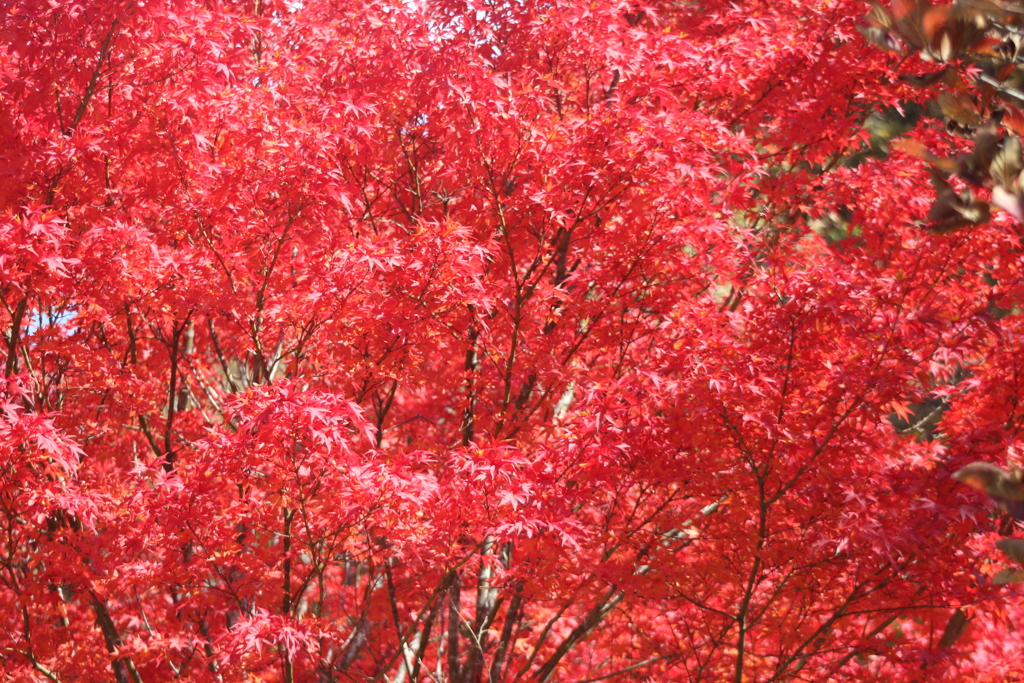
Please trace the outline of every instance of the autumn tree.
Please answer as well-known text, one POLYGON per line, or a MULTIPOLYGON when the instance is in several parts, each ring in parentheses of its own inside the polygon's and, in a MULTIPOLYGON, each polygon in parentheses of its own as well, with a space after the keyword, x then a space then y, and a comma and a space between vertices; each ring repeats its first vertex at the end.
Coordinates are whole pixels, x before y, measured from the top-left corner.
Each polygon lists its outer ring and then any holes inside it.
POLYGON ((972 459, 1005 462, 1020 426, 1020 236, 1013 216, 999 212, 987 226, 943 236, 924 231, 935 196, 927 169, 940 122, 914 129, 920 144, 898 151, 869 124, 922 99, 898 74, 913 67, 862 38, 865 5, 845 0, 662 3, 320 0, 253 2, 8 0, 0 30, 0 285, 3 369, 0 456, 0 660, 12 679, 63 681, 483 681, 915 680, 1009 675, 1021 657, 1003 628, 1018 613, 989 582, 993 529, 985 504, 949 476, 972 459))

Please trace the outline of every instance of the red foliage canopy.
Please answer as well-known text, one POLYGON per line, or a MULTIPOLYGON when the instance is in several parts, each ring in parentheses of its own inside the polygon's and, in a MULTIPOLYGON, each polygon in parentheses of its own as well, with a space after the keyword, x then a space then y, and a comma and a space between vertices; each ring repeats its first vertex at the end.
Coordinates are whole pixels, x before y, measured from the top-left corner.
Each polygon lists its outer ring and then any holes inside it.
MULTIPOLYGON (((970 460, 1006 463, 1024 423, 1021 238, 1011 215, 944 237, 921 230, 935 196, 923 160, 889 149, 868 124, 920 109, 925 94, 894 77, 920 67, 872 47, 858 32, 866 7, 851 0, 719 2, 360 1, 8 0, 0 28, 0 404, 0 664, 13 681, 147 681, 700 681, 1001 679, 1022 670, 1014 589, 991 586, 994 528, 985 503, 949 475, 970 460)), ((915 134, 933 148, 947 133, 926 121, 915 134)))

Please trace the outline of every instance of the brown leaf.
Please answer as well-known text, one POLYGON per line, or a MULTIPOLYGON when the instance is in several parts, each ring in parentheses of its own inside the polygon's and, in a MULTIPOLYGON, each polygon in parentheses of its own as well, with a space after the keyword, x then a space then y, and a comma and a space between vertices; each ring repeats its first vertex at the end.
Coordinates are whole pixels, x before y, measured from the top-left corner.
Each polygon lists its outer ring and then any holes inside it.
POLYGON ((888 31, 884 29, 872 26, 858 26, 857 28, 864 37, 871 42, 881 48, 889 51, 898 52, 903 50, 899 40, 888 31))
MULTIPOLYGON (((1010 34, 999 44, 993 48, 995 55, 1004 60, 1011 63, 1015 61, 1021 49, 1021 37, 1015 34, 1010 34)), ((1001 74, 1002 69, 996 73, 997 77, 1001 80, 1005 79, 1013 69, 1011 69, 1001 74)), ((1003 67, 1010 66, 1009 64, 1003 67)))
POLYGON ((992 582, 997 585, 1003 585, 1024 582, 1024 570, 1020 570, 1011 568, 1004 568, 992 577, 992 582))
POLYGON ((1024 199, 1018 189, 1012 191, 1001 186, 995 186, 992 192, 992 203, 1015 217, 1020 222, 1024 223, 1024 199))
MULTIPOLYGON (((939 234, 948 234, 965 227, 986 222, 990 216, 989 204, 978 199, 967 189, 958 195, 943 177, 937 172, 932 172, 932 182, 938 196, 928 212, 929 225, 925 226, 926 230, 939 234)), ((969 468, 964 468, 953 476, 959 475, 969 468)))
POLYGON ((918 0, 892 0, 891 5, 892 15, 895 19, 900 21, 911 18, 920 13, 921 9, 918 0))
POLYGON ((938 96, 936 101, 944 115, 962 125, 967 126, 978 126, 982 124, 982 119, 972 99, 968 96, 960 93, 942 92, 938 96))
MULTIPOLYGON (((1000 150, 995 155, 990 165, 989 173, 995 183, 1008 189, 1012 189, 1022 169, 1022 151, 1020 139, 1012 135, 1007 135, 1000 150)), ((993 202, 1001 206, 997 200, 993 202)))
POLYGON ((1024 501, 1024 491, 1021 487, 1018 476, 991 463, 980 461, 968 464, 953 474, 953 478, 991 496, 1016 501, 1024 501))
POLYGON ((888 30, 892 30, 895 25, 893 18, 887 10, 877 3, 872 3, 872 7, 868 13, 867 18, 874 26, 888 30))
POLYGON ((978 177, 979 182, 987 178, 990 165, 996 154, 1001 137, 997 121, 990 118, 985 124, 978 128, 974 137, 974 148, 967 160, 967 165, 974 176, 978 177))
POLYGON ((968 621, 966 612, 961 608, 957 608, 950 617, 940 639, 938 646, 941 648, 946 648, 952 646, 962 634, 968 621))
POLYGON ((932 39, 936 37, 940 30, 948 24, 951 16, 951 8, 948 6, 938 6, 930 8, 923 13, 921 24, 924 33, 927 38, 932 39))
POLYGON ((1024 539, 1012 538, 1005 538, 996 542, 996 546, 1010 559, 1024 567, 1024 539))
POLYGON ((939 61, 946 62, 952 61, 954 57, 958 55, 958 43, 955 41, 953 31, 946 30, 941 33, 941 37, 939 38, 937 48, 934 52, 939 61))
POLYGON ((898 79, 915 87, 927 87, 937 82, 945 77, 950 67, 947 67, 941 70, 932 73, 916 75, 903 74, 898 77, 898 79))
POLYGON ((927 161, 932 162, 938 157, 933 154, 919 141, 912 138, 902 138, 893 142, 893 147, 898 150, 927 161))
POLYGON ((893 142, 893 148, 929 162, 943 171, 947 173, 955 173, 957 169, 955 161, 951 159, 937 156, 932 153, 920 142, 911 138, 902 138, 893 142))

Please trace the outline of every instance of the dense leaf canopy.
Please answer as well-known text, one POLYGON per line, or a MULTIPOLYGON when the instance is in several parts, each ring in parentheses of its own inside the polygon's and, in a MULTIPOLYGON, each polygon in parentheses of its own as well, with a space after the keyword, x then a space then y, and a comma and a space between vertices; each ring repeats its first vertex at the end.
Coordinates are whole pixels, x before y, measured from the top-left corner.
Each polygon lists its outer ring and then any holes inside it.
POLYGON ((360 682, 1002 680, 1022 674, 1019 593, 993 541, 1015 529, 951 474, 973 460, 1014 466, 1024 419, 1024 330, 1019 165, 1012 20, 908 3, 873 10, 856 0, 541 1, 6 0, 0 30, 0 664, 13 681, 356 681, 360 682))

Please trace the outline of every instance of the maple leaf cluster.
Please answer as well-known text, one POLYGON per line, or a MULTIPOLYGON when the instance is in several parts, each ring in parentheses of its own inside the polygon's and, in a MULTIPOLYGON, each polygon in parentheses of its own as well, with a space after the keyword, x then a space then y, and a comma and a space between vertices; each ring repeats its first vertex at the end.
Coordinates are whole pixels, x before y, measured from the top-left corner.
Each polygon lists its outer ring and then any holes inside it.
POLYGON ((76 681, 548 681, 1001 680, 1021 673, 1021 648, 1007 631, 1023 615, 991 556, 1002 523, 951 475, 972 461, 1009 465, 1022 423, 1020 159, 1004 44, 986 70, 953 56, 1012 24, 954 9, 866 10, 854 0, 719 2, 360 1, 12 0, 0 28, 0 666, 14 680, 76 681), (893 50, 913 49, 954 65, 924 84, 916 61, 872 46, 857 29, 893 50), (977 96, 971 82, 1005 79, 977 96), (931 87, 949 91, 929 106, 931 87))
POLYGON ((862 30, 867 39, 888 50, 904 54, 904 63, 916 56, 927 71, 919 74, 905 72, 898 75, 901 81, 934 92, 934 99, 928 99, 934 118, 943 120, 947 132, 974 139, 972 147, 950 157, 935 154, 915 138, 900 140, 898 144, 906 151, 931 163, 937 198, 928 215, 929 229, 943 234, 988 221, 993 204, 1024 223, 1024 162, 1022 158, 1020 134, 1024 131, 1024 92, 1020 91, 1024 55, 1021 51, 1021 23, 1024 7, 1018 3, 972 2, 933 5, 930 0, 896 0, 889 9, 875 3, 862 30), (951 174, 968 185, 958 194, 947 182, 951 174), (989 193, 990 201, 975 196, 973 189, 989 193), (931 63, 944 65, 937 71, 931 63))

